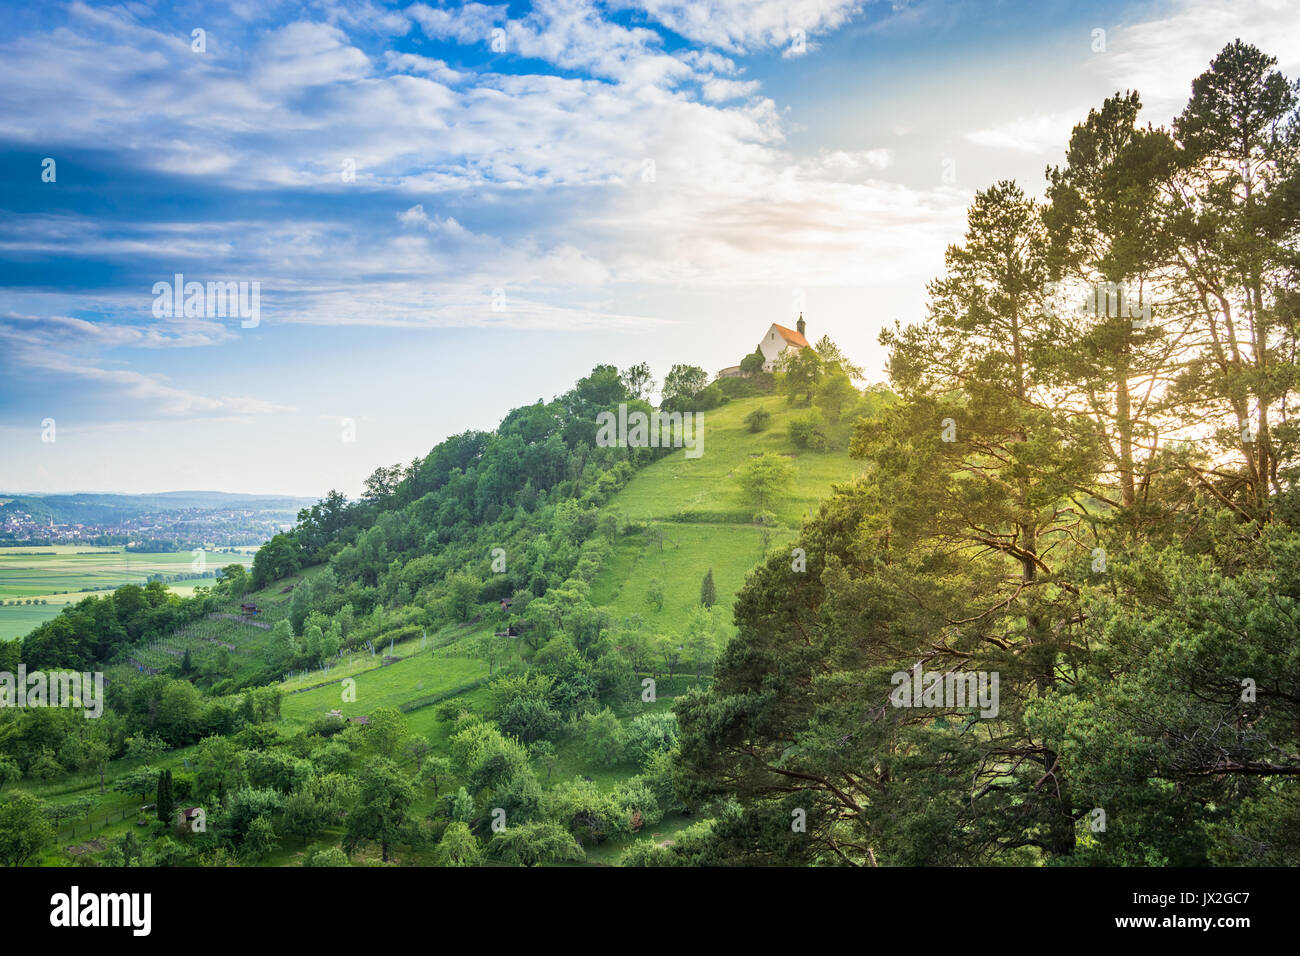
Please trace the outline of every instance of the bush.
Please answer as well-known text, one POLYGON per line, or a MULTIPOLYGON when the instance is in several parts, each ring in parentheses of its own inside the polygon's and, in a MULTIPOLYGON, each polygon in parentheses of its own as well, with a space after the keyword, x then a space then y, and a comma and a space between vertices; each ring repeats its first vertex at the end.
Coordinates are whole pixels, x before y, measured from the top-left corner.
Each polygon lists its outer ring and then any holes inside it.
POLYGON ((561 715, 553 709, 545 699, 522 695, 518 695, 502 706, 497 716, 498 725, 505 734, 517 737, 525 743, 553 739, 560 732, 562 725, 561 715))
POLYGON ((769 426, 772 416, 766 409, 758 408, 748 414, 744 419, 745 424, 749 425, 749 430, 754 433, 762 432, 769 426))
POLYGON ((702 390, 696 396, 685 403, 686 408, 696 411, 703 411, 715 409, 728 402, 730 398, 726 393, 721 382, 726 380, 720 380, 712 383, 702 390))
POLYGON ((181 801, 193 798, 196 788, 196 774, 178 771, 173 774, 172 783, 172 791, 174 800, 181 801))
POLYGON ((438 705, 435 712, 440 720, 447 721, 454 721, 458 719, 462 713, 471 711, 464 700, 458 697, 454 697, 438 705))
POLYGON ((673 865, 670 853, 665 849, 657 845, 653 839, 642 839, 629 844, 620 857, 618 863, 619 867, 665 867, 673 865))
POLYGON ((832 446, 832 442, 825 429, 824 419, 819 411, 815 410, 807 415, 792 421, 789 427, 789 435, 792 442, 796 447, 803 448, 813 451, 828 451, 832 446))
POLYGON ((546 805, 548 816, 557 821, 584 844, 599 843, 610 837, 628 831, 630 813, 626 813, 615 794, 603 792, 597 785, 589 781, 574 779, 573 781, 560 783, 547 794, 546 805))
POLYGON ((647 826, 654 826, 663 820, 663 812, 655 795, 643 777, 635 776, 622 782, 614 791, 615 798, 625 815, 629 828, 637 830, 647 826))
POLYGON ((622 757, 627 737, 621 724, 610 708, 605 708, 598 712, 583 714, 577 721, 578 734, 582 742, 581 747, 584 757, 592 763, 601 766, 612 766, 622 757))
POLYGON ((347 867, 351 865, 346 854, 338 846, 309 853, 302 864, 306 867, 347 867))
POLYGON ((330 737, 342 731, 348 724, 343 718, 326 714, 318 714, 311 719, 306 733, 310 736, 330 737))
POLYGON ((763 393, 749 377, 734 377, 721 378, 715 383, 726 398, 733 399, 757 396, 763 393))
POLYGON ((740 362, 739 367, 742 374, 746 376, 751 376, 762 371, 763 366, 766 362, 766 358, 760 348, 756 347, 755 351, 744 357, 740 362))
POLYGON ((678 724, 676 715, 670 710, 639 715, 629 723, 626 733, 625 756, 631 761, 643 768, 648 766, 653 756, 657 753, 670 751, 678 742, 678 724))

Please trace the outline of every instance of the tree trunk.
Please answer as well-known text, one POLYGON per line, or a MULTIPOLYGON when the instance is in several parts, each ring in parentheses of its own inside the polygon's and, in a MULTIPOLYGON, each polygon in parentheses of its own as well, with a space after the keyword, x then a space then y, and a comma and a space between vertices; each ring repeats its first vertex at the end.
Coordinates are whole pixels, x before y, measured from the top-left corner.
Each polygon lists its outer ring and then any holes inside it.
POLYGON ((1127 367, 1121 367, 1117 376, 1116 388, 1117 425, 1119 434, 1120 454, 1119 466, 1121 487, 1121 504, 1126 508, 1132 507, 1136 502, 1133 457, 1133 425, 1131 419, 1131 398, 1127 381, 1127 367))

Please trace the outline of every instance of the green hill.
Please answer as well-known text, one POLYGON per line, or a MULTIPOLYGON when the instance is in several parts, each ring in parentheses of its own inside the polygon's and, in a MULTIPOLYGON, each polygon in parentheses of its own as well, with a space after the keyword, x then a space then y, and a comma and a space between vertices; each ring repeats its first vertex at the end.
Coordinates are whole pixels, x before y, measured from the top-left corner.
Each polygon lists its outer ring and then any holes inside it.
MULTIPOLYGON (((134 739, 160 738, 167 750, 142 760, 121 741, 105 770, 106 794, 84 756, 79 723, 68 725, 79 745, 53 748, 14 787, 48 802, 61 846, 44 853, 45 862, 65 862, 67 853, 110 862, 128 832, 138 836, 139 798, 111 789, 149 766, 177 773, 186 801, 215 803, 213 835, 156 845, 191 862, 221 860, 247 849, 225 822, 226 805, 284 786, 273 767, 304 761, 316 777, 335 767, 359 782, 380 753, 417 782, 409 817, 432 828, 431 842, 414 837, 397 851, 403 862, 436 862, 438 838, 454 817, 469 822, 485 852, 492 843, 489 810, 564 827, 581 844, 586 861, 613 863, 635 839, 670 840, 695 822, 673 793, 666 752, 675 740, 674 698, 709 681, 712 662, 731 633, 730 611, 736 592, 767 550, 787 546, 816 502, 862 468, 846 452, 851 424, 821 425, 826 451, 796 446, 790 425, 815 413, 772 395, 734 399, 702 413, 704 453, 600 447, 592 440, 597 411, 629 399, 611 368, 601 367, 559 400, 512 411, 496 432, 455 435, 402 473, 379 469, 365 499, 350 503, 332 494, 260 551, 249 574, 233 569, 208 592, 173 606, 152 593, 148 618, 138 616, 136 594, 114 597, 23 644, 33 663, 109 654, 110 701, 134 739), (737 478, 748 462, 767 453, 788 461, 794 482, 767 506, 761 525, 737 478), (255 790, 215 799, 209 772, 217 740, 227 740, 244 755, 232 780, 255 790), (701 608, 701 583, 710 571, 717 591, 712 611, 701 608), (447 761, 437 783, 417 773, 426 760, 447 761), (119 622, 115 640, 103 637, 100 621, 109 611, 119 622), (447 801, 467 787, 472 814, 447 801), (756 433, 746 419, 765 411, 767 424, 756 433), (397 738, 377 727, 400 726, 397 738), (642 691, 654 679, 654 699, 642 691)), ((283 840, 246 860, 266 865, 302 862, 305 843, 283 840)), ((342 845, 347 828, 341 821, 312 831, 319 845, 342 845)), ((277 831, 294 825, 285 811, 272 811, 277 831)), ((363 843, 352 845, 354 863, 373 856, 363 843)))

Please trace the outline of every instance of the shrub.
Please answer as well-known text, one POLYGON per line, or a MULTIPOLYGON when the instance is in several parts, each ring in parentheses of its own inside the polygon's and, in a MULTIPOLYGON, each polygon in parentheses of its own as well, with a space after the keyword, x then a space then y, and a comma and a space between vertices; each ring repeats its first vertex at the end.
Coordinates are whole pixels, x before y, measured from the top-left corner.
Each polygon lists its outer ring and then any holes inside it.
POLYGON ((685 404, 690 410, 703 411, 714 409, 728 402, 730 398, 725 392, 720 380, 712 383, 698 393, 695 397, 685 404))
POLYGON ((813 451, 828 451, 832 446, 832 442, 825 429, 824 419, 819 411, 815 410, 807 415, 792 421, 789 427, 789 435, 792 442, 796 447, 803 448, 813 451))
POLYGON ((762 390, 758 388, 750 378, 742 377, 727 377, 716 382, 722 394, 728 399, 732 399, 750 397, 762 394, 762 390))
POLYGON ((626 741, 625 731, 615 715, 608 707, 594 713, 583 714, 577 719, 583 754, 590 762, 602 766, 611 766, 618 762, 623 753, 626 741))
POLYGON ((656 753, 669 751, 676 745, 678 738, 678 722, 675 714, 669 710, 639 715, 629 723, 626 733, 625 756, 642 768, 649 765, 651 759, 656 753))
POLYGON ((303 867, 349 867, 350 863, 347 855, 339 847, 331 847, 326 849, 310 852, 304 860, 303 867))
POLYGON ((601 842, 614 835, 627 831, 630 813, 626 813, 618 798, 613 793, 605 793, 593 782, 578 779, 560 783, 547 794, 546 805, 548 816, 557 821, 584 844, 601 842))
POLYGON ((769 426, 772 416, 766 409, 758 408, 749 413, 743 420, 749 426, 749 430, 754 433, 762 432, 769 426))
POLYGON ((739 367, 743 375, 748 376, 761 372, 766 359, 760 348, 756 347, 754 352, 744 357, 741 361, 739 367))
POLYGON ((654 826, 663 820, 663 812, 655 795, 643 777, 635 776, 624 781, 615 789, 614 796, 623 812, 630 828, 635 830, 647 826, 654 826))
POLYGON ((561 730, 562 722, 560 714, 552 708, 545 699, 520 694, 502 706, 497 716, 498 724, 504 733, 515 736, 525 743, 554 738, 561 730))
POLYGON ((316 714, 309 722, 307 732, 308 736, 330 737, 344 730, 347 724, 343 718, 326 714, 316 714))

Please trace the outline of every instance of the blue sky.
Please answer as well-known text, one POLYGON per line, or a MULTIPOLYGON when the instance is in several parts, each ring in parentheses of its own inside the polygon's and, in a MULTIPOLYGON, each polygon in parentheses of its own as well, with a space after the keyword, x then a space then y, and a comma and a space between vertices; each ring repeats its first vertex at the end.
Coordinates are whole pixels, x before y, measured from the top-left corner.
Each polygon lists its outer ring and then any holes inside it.
POLYGON ((510 407, 558 394, 595 364, 649 362, 660 378, 675 361, 715 370, 738 362, 772 321, 791 325, 801 304, 813 338, 827 332, 879 379, 881 326, 924 317, 926 281, 941 271, 944 246, 960 237, 972 192, 1004 177, 1041 193, 1045 166, 1059 162, 1072 125, 1114 90, 1139 89, 1148 121, 1167 123, 1215 52, 1239 35, 1274 55, 1292 78, 1300 65, 1300 4, 1292 0, 1183 0, 1157 3, 965 2, 822 0, 555 0, 526 4, 0 3, 0 491, 149 491, 194 488, 320 496, 332 486, 354 495, 374 466, 413 459, 454 431, 492 427, 510 407), (180 272, 188 281, 259 282, 260 321, 248 329, 235 317, 154 315, 154 284, 180 272))

